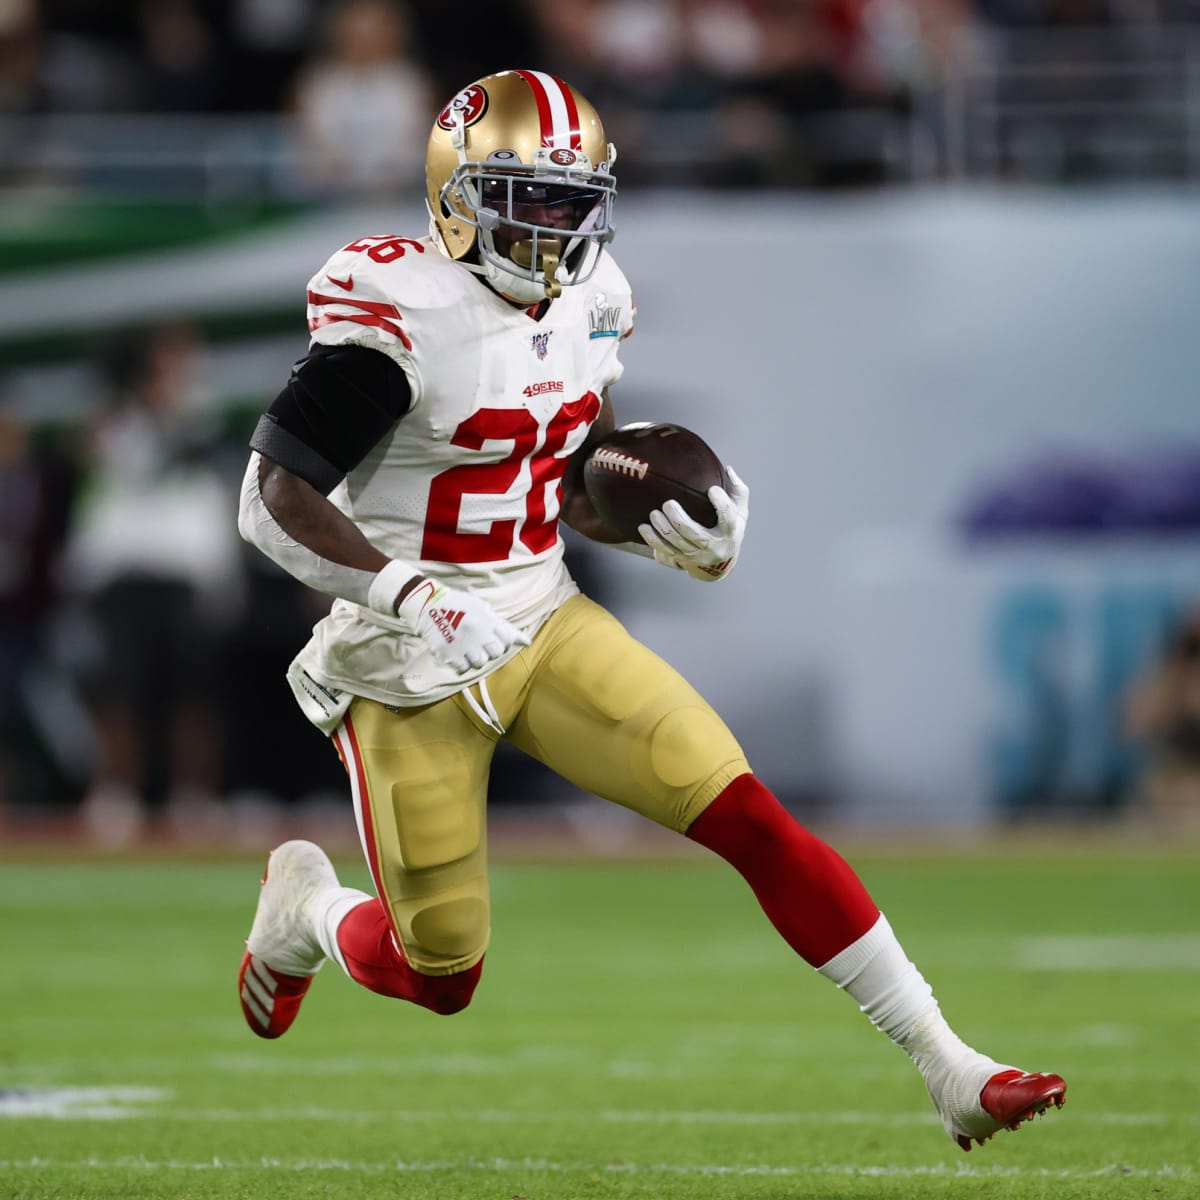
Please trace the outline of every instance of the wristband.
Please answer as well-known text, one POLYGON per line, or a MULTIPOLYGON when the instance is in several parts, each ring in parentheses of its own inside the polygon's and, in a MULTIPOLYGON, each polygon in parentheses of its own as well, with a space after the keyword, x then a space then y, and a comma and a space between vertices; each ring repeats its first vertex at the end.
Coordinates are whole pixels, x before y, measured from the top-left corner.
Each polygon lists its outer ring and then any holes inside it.
POLYGON ((372 578, 368 593, 368 607, 372 610, 390 617, 396 617, 396 602, 398 595, 405 583, 421 573, 411 565, 401 560, 393 559, 372 578))

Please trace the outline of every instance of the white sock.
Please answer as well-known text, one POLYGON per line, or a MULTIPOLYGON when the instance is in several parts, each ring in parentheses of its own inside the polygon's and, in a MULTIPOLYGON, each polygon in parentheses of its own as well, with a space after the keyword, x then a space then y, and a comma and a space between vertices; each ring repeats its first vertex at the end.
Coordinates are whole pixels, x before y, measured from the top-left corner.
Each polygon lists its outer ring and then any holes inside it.
POLYGON ((343 971, 349 974, 337 940, 337 931, 342 921, 352 909, 362 903, 370 901, 372 897, 356 889, 338 886, 326 889, 313 899, 310 913, 315 937, 326 956, 336 961, 343 971))
POLYGON ((973 1061, 991 1063, 960 1040, 943 1018, 931 988, 902 948, 883 914, 868 932, 818 969, 822 974, 852 995, 871 1022, 911 1057, 936 1099, 943 1091, 949 1079, 973 1061))

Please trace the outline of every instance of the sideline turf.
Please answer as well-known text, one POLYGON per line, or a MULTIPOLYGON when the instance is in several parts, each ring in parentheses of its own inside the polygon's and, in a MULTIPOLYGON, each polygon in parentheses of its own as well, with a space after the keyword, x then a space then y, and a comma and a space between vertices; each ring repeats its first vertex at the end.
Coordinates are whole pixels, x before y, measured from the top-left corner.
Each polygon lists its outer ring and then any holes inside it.
MULTIPOLYGON (((7 1200, 210 1197, 441 1200, 610 1198, 1003 1197, 1185 1197, 1200 1193, 1200 1073, 1196 1014, 1200 983, 1200 877, 1188 860, 1038 859, 859 863, 864 875, 963 1034, 998 1057, 1063 1072, 1071 1085, 1067 1108, 963 1156, 940 1131, 916 1074, 838 993, 788 953, 737 878, 718 864, 499 866, 493 870, 494 936, 481 988, 467 1012, 445 1019, 364 993, 329 967, 316 982, 296 1027, 279 1043, 262 1043, 243 1028, 233 982, 258 883, 255 864, 77 863, 0 866, 0 1112, 31 1100, 28 1089, 136 1089, 115 1098, 83 1093, 68 1116, 0 1116, 0 1196, 7 1200), (1079 969, 1082 964, 1137 960, 1140 969, 1079 969)), ((365 884, 358 863, 346 864, 346 882, 365 884)))

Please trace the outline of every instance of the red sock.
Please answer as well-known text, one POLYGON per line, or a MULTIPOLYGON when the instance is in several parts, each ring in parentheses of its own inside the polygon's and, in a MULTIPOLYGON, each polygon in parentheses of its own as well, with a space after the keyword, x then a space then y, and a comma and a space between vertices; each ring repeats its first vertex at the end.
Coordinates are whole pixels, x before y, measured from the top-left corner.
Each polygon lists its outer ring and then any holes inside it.
POLYGON ((482 971, 482 960, 467 970, 453 975, 435 976, 421 974, 412 967, 396 944, 388 915, 378 898, 353 907, 338 927, 337 940, 349 974, 357 982, 372 991, 385 996, 404 999, 443 1015, 456 1013, 468 1006, 482 971))
POLYGON ((850 866, 829 846, 802 827, 752 774, 743 774, 730 783, 687 831, 687 836, 725 858, 746 878, 768 918, 792 948, 812 966, 822 966, 869 930, 879 917, 879 910, 850 866))

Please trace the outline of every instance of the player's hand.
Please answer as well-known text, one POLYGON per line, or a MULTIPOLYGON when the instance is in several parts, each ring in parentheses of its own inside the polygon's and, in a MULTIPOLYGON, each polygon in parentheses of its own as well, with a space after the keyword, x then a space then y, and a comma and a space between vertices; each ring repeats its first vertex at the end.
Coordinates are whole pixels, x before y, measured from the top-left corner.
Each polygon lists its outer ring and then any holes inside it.
POLYGON ((749 489, 731 468, 725 467, 730 489, 714 486, 706 493, 717 514, 717 524, 710 528, 701 525, 688 516, 678 501, 670 500, 650 514, 649 522, 639 526, 639 532, 659 563, 684 570, 693 577, 705 581, 714 581, 725 577, 733 568, 739 553, 749 515, 749 489))
POLYGON ((530 645, 530 638, 497 614, 487 602, 468 592, 440 585, 424 577, 408 593, 396 608, 396 615, 409 626, 410 630, 424 641, 441 661, 460 674, 482 667, 504 655, 514 645, 530 645))

